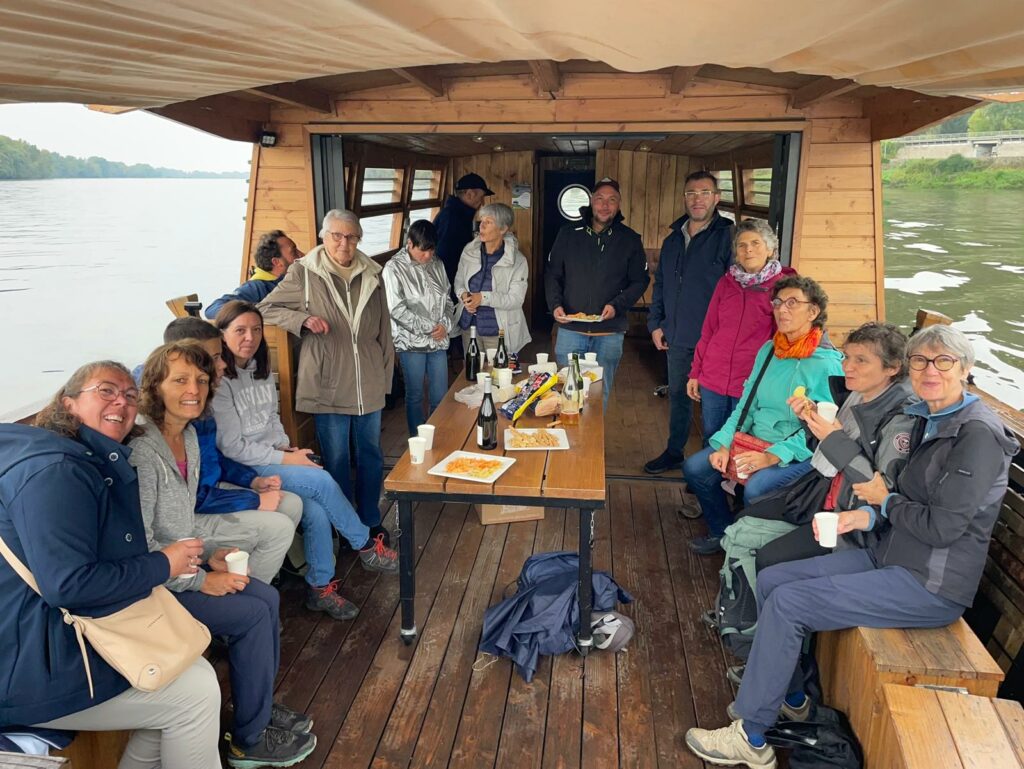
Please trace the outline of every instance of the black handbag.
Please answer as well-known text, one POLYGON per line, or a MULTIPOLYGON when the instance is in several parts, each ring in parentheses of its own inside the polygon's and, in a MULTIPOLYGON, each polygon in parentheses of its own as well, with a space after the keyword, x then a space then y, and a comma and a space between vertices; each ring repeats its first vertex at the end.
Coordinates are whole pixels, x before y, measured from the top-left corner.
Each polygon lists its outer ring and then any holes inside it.
POLYGON ((842 712, 820 705, 814 705, 810 720, 804 722, 790 721, 780 721, 765 733, 766 740, 775 747, 790 749, 789 762, 790 769, 863 769, 863 753, 859 742, 853 732, 846 717, 842 712))

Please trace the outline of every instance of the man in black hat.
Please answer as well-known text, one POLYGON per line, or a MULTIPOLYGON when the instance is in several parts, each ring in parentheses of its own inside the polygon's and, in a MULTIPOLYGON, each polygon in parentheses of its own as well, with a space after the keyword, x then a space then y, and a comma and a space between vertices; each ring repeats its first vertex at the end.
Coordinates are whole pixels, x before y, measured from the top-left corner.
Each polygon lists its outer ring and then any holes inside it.
POLYGON ((443 262, 450 284, 453 285, 462 251, 473 238, 473 220, 476 213, 483 203, 485 197, 494 195, 482 177, 475 173, 468 173, 456 181, 454 194, 449 196, 434 222, 437 232, 436 256, 443 262))
POLYGON ((548 306, 559 326, 555 349, 556 361, 564 367, 571 352, 594 352, 603 371, 603 389, 605 406, 613 385, 615 373, 622 355, 623 339, 628 326, 627 313, 645 291, 649 281, 645 252, 640 234, 625 225, 620 209, 621 200, 618 182, 605 176, 595 184, 590 207, 580 207, 582 222, 566 224, 558 233, 550 252, 544 278, 548 306))

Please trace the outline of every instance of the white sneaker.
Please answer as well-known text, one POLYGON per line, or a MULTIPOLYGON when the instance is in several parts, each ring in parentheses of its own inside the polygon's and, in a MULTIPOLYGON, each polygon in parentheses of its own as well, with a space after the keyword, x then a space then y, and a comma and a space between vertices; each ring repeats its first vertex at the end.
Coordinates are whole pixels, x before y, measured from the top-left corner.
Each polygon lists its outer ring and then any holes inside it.
POLYGON ((742 728, 742 721, 737 720, 727 727, 714 730, 694 728, 688 730, 686 734, 686 743, 691 751, 708 763, 723 766, 745 765, 753 769, 777 769, 777 763, 773 746, 767 745, 758 749, 752 746, 742 728))

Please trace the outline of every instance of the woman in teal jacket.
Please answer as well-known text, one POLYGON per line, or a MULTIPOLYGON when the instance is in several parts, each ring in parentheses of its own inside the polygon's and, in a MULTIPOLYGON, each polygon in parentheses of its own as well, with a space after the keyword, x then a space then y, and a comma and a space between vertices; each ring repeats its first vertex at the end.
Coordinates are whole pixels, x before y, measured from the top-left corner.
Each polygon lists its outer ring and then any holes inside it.
POLYGON ((802 424, 787 401, 800 386, 811 401, 832 401, 827 378, 841 374, 842 356, 829 341, 825 332, 828 298, 822 287, 809 277, 790 276, 776 282, 772 290, 772 307, 778 331, 759 351, 737 406, 721 429, 709 438, 709 446, 686 459, 683 469, 687 485, 697 497, 710 534, 691 540, 690 546, 696 553, 709 554, 720 550, 720 539, 733 518, 721 482, 729 461, 731 444, 737 431, 747 433, 770 443, 764 451, 739 453, 736 457, 737 471, 747 476, 745 496, 748 503, 795 480, 810 469, 811 450, 802 424))

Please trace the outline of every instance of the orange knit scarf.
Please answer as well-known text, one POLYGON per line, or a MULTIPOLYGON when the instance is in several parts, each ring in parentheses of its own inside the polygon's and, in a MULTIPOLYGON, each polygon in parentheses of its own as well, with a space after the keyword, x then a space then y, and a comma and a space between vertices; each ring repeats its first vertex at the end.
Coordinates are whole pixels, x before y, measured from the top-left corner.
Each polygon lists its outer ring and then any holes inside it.
POLYGON ((773 339, 775 357, 782 359, 787 358, 803 359, 811 356, 820 344, 824 331, 818 327, 813 327, 807 334, 792 342, 781 332, 776 332, 773 339))

